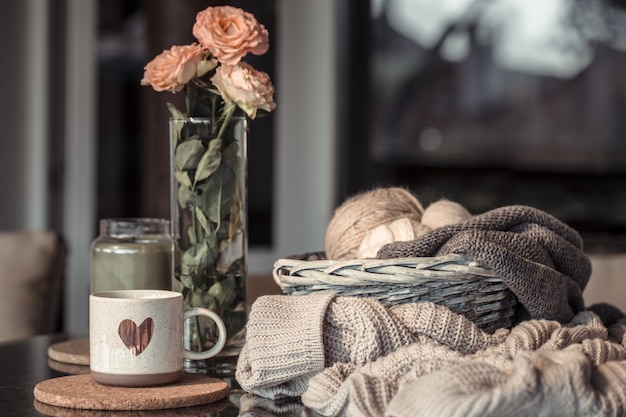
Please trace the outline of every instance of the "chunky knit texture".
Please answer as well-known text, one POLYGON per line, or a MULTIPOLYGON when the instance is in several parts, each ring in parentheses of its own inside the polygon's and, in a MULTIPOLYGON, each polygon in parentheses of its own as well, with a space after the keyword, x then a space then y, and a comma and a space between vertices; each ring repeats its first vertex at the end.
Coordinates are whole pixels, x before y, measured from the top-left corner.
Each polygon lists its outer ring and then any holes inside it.
POLYGON ((242 381, 242 388, 270 398, 290 396, 299 396, 306 389, 308 380, 313 374, 325 368, 324 360, 326 355, 324 351, 322 321, 332 297, 312 295, 308 303, 296 297, 263 297, 257 300, 251 310, 247 327, 246 343, 241 351, 237 371, 237 379, 242 381))
MULTIPOLYGON (((415 416, 626 416, 626 319, 612 310, 611 325, 606 327, 608 320, 590 309, 579 312, 566 325, 554 320, 527 320, 510 329, 501 329, 492 334, 486 333, 464 317, 432 303, 407 304, 387 309, 374 300, 326 295, 260 297, 253 305, 248 326, 247 341, 239 360, 236 378, 243 389, 251 393, 243 397, 241 415, 268 415, 280 408, 284 397, 300 397, 304 405, 323 415, 410 417, 415 416), (280 400, 268 402, 261 397, 280 400)), ((286 407, 297 409, 298 403, 284 402, 286 407)))
POLYGON ((461 223, 437 228, 411 241, 389 243, 377 252, 377 258, 423 257, 457 253, 469 254, 478 264, 492 268, 515 294, 525 310, 521 311, 520 320, 534 318, 555 320, 564 323, 572 319, 575 314, 584 309, 582 293, 591 275, 591 263, 583 251, 583 241, 576 231, 549 214, 535 208, 524 206, 507 206, 484 213, 461 223))

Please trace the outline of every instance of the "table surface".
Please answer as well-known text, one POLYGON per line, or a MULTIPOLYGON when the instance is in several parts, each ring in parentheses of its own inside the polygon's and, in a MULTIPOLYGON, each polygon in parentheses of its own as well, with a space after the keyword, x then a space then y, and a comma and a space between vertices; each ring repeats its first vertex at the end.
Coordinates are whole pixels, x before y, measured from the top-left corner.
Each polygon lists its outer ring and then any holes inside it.
MULTIPOLYGON (((57 342, 74 339, 65 335, 41 335, 13 342, 0 343, 0 417, 33 416, 66 416, 70 417, 91 416, 104 416, 108 417, 127 416, 183 416, 188 417, 201 416, 205 417, 212 416, 230 417, 240 415, 239 398, 246 393, 239 389, 234 381, 226 381, 236 386, 231 386, 228 398, 212 405, 201 406, 181 409, 134 412, 96 412, 88 410, 75 410, 48 406, 44 411, 41 406, 37 406, 33 393, 34 386, 39 382, 68 374, 54 369, 50 367, 47 351, 49 346, 57 342)), ((304 415, 312 415, 300 407, 288 407, 282 411, 278 411, 270 405, 270 409, 263 410, 262 414, 267 416, 276 415, 283 417, 304 415)), ((259 399, 267 405, 268 400, 259 399)))

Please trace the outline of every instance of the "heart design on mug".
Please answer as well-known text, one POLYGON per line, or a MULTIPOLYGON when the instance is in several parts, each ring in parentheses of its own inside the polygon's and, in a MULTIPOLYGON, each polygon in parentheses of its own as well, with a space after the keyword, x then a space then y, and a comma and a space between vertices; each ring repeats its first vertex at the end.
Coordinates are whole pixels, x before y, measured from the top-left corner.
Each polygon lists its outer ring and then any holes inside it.
POLYGON ((136 356, 140 355, 146 348, 150 342, 154 331, 154 322, 152 318, 146 318, 138 327, 132 319, 124 319, 119 325, 118 332, 121 339, 125 346, 136 356))

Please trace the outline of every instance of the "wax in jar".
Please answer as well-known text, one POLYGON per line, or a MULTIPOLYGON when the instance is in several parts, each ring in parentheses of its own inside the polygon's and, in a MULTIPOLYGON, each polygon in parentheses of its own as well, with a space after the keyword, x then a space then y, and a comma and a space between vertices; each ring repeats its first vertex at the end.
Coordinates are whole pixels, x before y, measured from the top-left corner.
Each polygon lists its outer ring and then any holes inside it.
POLYGON ((101 223, 101 235, 92 243, 91 252, 91 293, 102 291, 124 289, 171 289, 173 272, 173 242, 169 233, 169 222, 161 219, 103 219, 101 223))

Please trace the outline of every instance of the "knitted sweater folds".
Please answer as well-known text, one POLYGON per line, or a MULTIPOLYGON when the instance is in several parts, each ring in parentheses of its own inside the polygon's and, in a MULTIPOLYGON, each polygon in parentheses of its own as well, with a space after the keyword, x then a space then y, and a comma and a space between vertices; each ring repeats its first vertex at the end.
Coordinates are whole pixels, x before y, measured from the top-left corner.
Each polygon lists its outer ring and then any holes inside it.
POLYGON ((379 250, 377 257, 383 259, 403 257, 426 257, 457 253, 469 254, 480 265, 489 267, 501 277, 523 306, 520 319, 548 319, 566 323, 584 309, 583 292, 591 275, 591 264, 583 249, 582 239, 576 231, 553 216, 536 208, 525 206, 504 206, 476 216, 462 223, 437 228, 413 240, 389 243, 379 250))
POLYGON ((623 318, 607 328, 596 313, 586 310, 579 313, 567 324, 549 320, 527 320, 510 329, 501 329, 492 334, 487 334, 465 318, 444 307, 429 303, 407 304, 389 309, 374 300, 320 294, 303 296, 268 296, 259 298, 253 305, 248 323, 247 340, 239 359, 236 378, 243 389, 258 396, 273 399, 300 397, 304 405, 323 415, 408 417, 441 415, 452 416, 622 416, 626 414, 626 322, 623 318))

